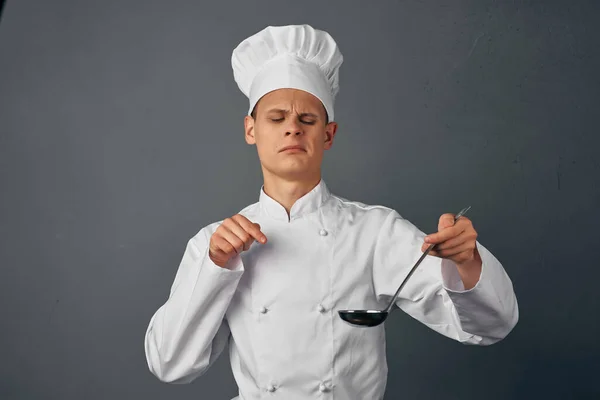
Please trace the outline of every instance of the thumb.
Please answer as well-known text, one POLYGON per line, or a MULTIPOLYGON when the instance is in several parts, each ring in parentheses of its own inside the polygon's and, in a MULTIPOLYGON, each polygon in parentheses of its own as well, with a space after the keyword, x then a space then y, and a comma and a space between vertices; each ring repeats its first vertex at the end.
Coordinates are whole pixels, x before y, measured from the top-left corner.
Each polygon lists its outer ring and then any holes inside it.
POLYGON ((438 231, 451 227, 454 225, 454 216, 451 214, 444 214, 440 217, 438 225, 438 231))

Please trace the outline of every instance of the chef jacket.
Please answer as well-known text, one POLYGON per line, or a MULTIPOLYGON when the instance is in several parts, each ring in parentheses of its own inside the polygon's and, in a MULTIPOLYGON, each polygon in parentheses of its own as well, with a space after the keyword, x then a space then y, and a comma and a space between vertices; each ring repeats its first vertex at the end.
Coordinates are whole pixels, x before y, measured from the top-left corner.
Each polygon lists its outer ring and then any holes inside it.
MULTIPOLYGON (((394 210, 384 206, 363 204, 333 195, 322 179, 315 188, 294 203, 288 215, 284 207, 267 195, 261 186, 259 201, 241 210, 240 214, 260 225, 268 240, 266 244, 254 243, 249 250, 231 258, 227 269, 213 263, 208 255, 210 237, 222 221, 207 225, 189 240, 173 282, 168 300, 153 314, 145 335, 145 353, 150 371, 163 382, 188 383, 205 373, 227 345, 233 374, 239 389, 238 400, 276 399, 289 400, 326 399, 334 400, 375 400, 383 398, 387 379, 385 324, 370 328, 352 326, 339 318, 338 309, 384 309, 420 255, 425 234, 394 210)), ((440 334, 464 344, 490 345, 506 337, 518 321, 518 307, 511 281, 500 262, 477 240, 476 245, 482 260, 482 272, 476 286, 465 291, 454 262, 427 255, 400 293, 396 305, 409 315, 440 334)))

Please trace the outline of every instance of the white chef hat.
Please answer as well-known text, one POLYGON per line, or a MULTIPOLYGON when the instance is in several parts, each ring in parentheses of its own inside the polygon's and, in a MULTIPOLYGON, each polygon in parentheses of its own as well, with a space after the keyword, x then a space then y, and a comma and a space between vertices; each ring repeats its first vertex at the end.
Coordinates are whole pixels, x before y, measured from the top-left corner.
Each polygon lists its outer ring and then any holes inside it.
POLYGON ((323 103, 330 121, 334 121, 334 101, 339 89, 339 68, 344 60, 334 40, 328 33, 306 25, 270 26, 242 41, 234 50, 232 56, 232 66, 235 80, 241 90, 250 100, 248 115, 250 115, 259 99, 271 91, 282 88, 292 88, 305 91, 315 96, 323 103))

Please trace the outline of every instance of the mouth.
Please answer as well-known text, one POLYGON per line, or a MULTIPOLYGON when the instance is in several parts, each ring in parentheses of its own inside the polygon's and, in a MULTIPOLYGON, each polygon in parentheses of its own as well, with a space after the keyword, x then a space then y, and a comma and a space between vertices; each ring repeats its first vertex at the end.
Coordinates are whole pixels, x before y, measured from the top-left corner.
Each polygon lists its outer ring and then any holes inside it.
POLYGON ((305 150, 300 146, 286 146, 279 151, 282 152, 300 152, 300 151, 304 152, 305 150))

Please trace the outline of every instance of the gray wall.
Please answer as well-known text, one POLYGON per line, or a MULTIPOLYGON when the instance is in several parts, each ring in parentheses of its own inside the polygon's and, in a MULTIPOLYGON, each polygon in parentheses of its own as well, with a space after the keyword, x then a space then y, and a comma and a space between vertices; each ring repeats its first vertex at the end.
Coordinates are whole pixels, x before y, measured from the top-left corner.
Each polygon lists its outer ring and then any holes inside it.
POLYGON ((336 195, 393 207, 428 233, 436 229, 438 215, 468 206, 480 240, 503 262, 514 283, 520 305, 521 321, 507 340, 488 348, 466 347, 440 336, 399 312, 388 322, 390 378, 386 399, 571 399, 600 394, 597 377, 600 335, 597 256, 600 189, 598 118, 600 57, 597 1, 497 1, 485 0, 357 2, 229 2, 131 0, 77 1, 7 0, 0 28, 0 399, 230 399, 236 392, 226 353, 207 374, 188 386, 163 385, 148 372, 143 351, 143 336, 151 315, 165 300, 187 240, 206 224, 233 214, 258 198, 261 179, 255 148, 244 144, 242 120, 248 103, 234 83, 230 63, 231 50, 244 38, 266 26, 305 22, 329 31, 337 40, 345 57, 336 112, 340 127, 334 148, 325 155, 324 177, 336 195))

